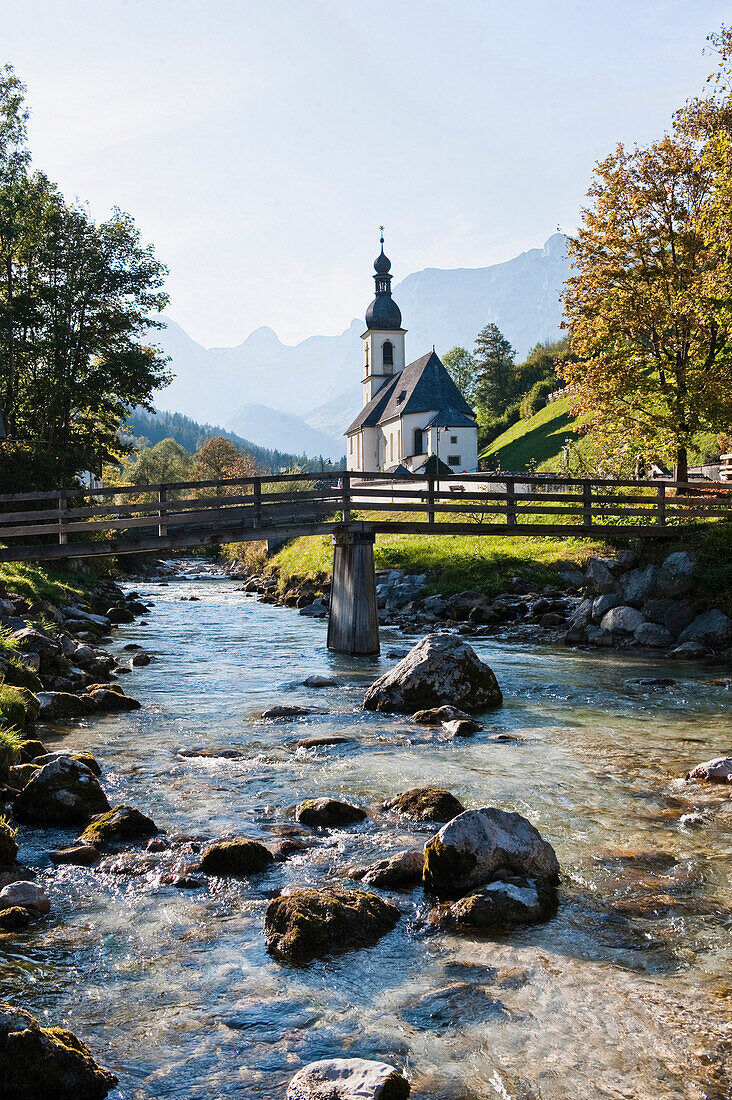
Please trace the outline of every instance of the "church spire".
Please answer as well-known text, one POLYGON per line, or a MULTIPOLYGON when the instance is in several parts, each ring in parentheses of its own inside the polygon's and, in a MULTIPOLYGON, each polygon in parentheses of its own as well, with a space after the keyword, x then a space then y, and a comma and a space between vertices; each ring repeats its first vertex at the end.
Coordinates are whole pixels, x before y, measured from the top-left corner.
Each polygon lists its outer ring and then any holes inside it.
POLYGON ((384 252, 384 229, 383 225, 379 227, 381 251, 374 263, 375 298, 366 312, 366 321, 367 329, 375 330, 400 329, 402 321, 400 311, 396 303, 391 296, 391 262, 384 252))

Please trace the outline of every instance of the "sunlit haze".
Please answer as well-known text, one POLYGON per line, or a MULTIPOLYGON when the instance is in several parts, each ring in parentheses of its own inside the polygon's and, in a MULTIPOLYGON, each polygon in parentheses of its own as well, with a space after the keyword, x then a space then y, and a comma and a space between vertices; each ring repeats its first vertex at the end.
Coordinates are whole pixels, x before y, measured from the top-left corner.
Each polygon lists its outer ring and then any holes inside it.
POLYGON ((381 221, 396 279, 423 267, 484 267, 541 244, 557 229, 574 228, 593 164, 619 141, 644 143, 664 131, 674 109, 699 90, 715 59, 703 53, 705 37, 729 15, 728 5, 702 0, 507 3, 503 0, 402 0, 386 5, 326 0, 256 3, 247 0, 26 0, 3 10, 3 55, 28 86, 33 161, 59 183, 65 195, 88 201, 95 216, 104 218, 114 204, 130 211, 169 269, 170 315, 204 345, 236 345, 259 325, 269 325, 287 342, 344 329, 366 306, 381 221))

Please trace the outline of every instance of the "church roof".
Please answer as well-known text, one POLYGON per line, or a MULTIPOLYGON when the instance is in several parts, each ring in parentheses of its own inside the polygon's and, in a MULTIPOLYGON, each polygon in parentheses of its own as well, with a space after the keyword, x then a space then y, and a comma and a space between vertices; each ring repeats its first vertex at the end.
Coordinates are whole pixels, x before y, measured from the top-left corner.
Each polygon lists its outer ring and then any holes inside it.
POLYGON ((399 330, 402 326, 402 319, 400 309, 390 294, 382 293, 377 295, 368 307, 365 316, 367 330, 399 330))
POLYGON ((464 418, 456 422, 449 420, 449 426, 460 426, 470 417, 470 426, 474 424, 471 407, 462 395, 437 355, 433 351, 412 362, 386 382, 359 414, 347 430, 346 435, 367 426, 374 426, 407 413, 416 413, 434 410, 441 416, 443 410, 464 418))
POLYGON ((446 408, 436 413, 424 427, 475 427, 475 418, 467 415, 467 414, 454 408, 446 408))

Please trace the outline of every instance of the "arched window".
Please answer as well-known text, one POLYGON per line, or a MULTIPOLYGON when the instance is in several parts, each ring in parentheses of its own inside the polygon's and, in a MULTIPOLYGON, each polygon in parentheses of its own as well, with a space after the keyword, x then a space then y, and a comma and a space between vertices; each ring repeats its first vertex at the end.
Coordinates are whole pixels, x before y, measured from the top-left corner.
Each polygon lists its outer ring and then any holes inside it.
POLYGON ((384 368, 393 368, 393 344, 388 340, 384 342, 382 349, 382 361, 384 368))
POLYGON ((420 455, 424 453, 423 434, 422 429, 418 428, 414 430, 414 455, 420 455))

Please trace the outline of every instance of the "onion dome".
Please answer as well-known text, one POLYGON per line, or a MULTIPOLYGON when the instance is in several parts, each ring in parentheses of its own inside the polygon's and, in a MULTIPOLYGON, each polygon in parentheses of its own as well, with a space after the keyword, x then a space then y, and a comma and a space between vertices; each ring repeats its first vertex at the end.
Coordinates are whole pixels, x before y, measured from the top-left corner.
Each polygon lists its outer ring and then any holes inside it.
POLYGON ((391 262, 385 254, 383 247, 384 241, 383 230, 380 239, 381 251, 374 264, 376 297, 368 307, 365 318, 367 329, 372 330, 396 330, 401 329, 402 323, 401 313, 398 306, 391 296, 391 262))

